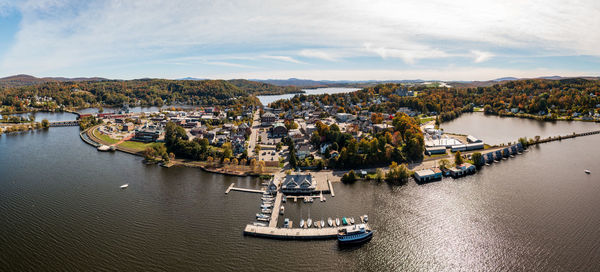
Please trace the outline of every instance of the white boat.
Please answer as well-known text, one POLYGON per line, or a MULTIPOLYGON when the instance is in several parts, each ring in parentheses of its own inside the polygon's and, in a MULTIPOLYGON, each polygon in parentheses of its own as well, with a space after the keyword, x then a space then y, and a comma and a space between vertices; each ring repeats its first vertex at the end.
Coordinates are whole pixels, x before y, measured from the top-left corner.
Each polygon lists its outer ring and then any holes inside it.
POLYGON ((282 214, 283 215, 285 211, 285 207, 283 206, 281 206, 280 210, 280 214, 282 214))
POLYGON ((304 219, 301 219, 300 222, 300 228, 303 228, 305 226, 305 222, 304 219))
POLYGON ((309 227, 309 229, 312 225, 312 220, 310 217, 307 221, 307 227, 309 227))
POLYGON ((289 228, 289 222, 290 222, 289 218, 285 218, 284 220, 284 224, 283 227, 285 228, 289 228))
POLYGON ((260 211, 264 214, 271 214, 272 212, 272 210, 270 209, 263 209, 260 211))
POLYGON ((333 219, 332 221, 331 217, 329 217, 327 222, 328 222, 329 227, 332 227, 333 225, 333 219))
POLYGON ((352 217, 349 218, 351 224, 354 224, 355 222, 354 218, 352 217))
POLYGON ((267 227, 268 225, 266 223, 258 222, 254 222, 253 225, 256 226, 267 227))
POLYGON ((121 189, 125 189, 129 186, 128 182, 127 184, 124 184, 120 186, 121 189))
POLYGON ((364 221, 365 223, 368 222, 368 215, 365 214, 364 217, 364 221))
POLYGON ((321 228, 325 227, 325 221, 322 219, 320 222, 320 226, 321 228))
POLYGON ((583 171, 587 174, 591 174, 591 171, 587 169, 583 171))
POLYGON ((257 213, 256 216, 258 218, 269 218, 270 216, 265 214, 259 213, 257 213))
POLYGON ((320 227, 319 222, 320 221, 316 220, 314 222, 314 227, 316 228, 320 227))
POLYGON ((336 226, 340 226, 341 224, 340 219, 338 218, 335 219, 335 224, 336 226))

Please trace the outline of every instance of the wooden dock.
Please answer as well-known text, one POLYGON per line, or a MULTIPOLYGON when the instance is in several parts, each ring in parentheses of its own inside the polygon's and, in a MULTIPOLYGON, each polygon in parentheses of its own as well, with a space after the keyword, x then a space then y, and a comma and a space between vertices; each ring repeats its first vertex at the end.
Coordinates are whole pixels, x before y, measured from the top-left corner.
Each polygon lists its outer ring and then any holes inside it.
POLYGON ((281 207, 281 202, 283 194, 281 192, 277 192, 273 208, 273 213, 271 214, 271 218, 269 223, 269 227, 276 228, 277 226, 278 219, 280 207, 281 207))
POLYGON ((235 187, 235 183, 233 183, 226 189, 225 194, 227 194, 231 191, 233 190, 234 191, 246 192, 253 193, 259 193, 261 194, 265 192, 264 190, 249 189, 245 188, 241 188, 235 187))
POLYGON ((327 180, 329 187, 331 196, 334 197, 335 197, 335 195, 333 187, 331 182, 329 179, 327 180))
POLYGON ((277 239, 333 239, 337 237, 338 229, 337 227, 325 228, 287 228, 265 227, 250 225, 250 224, 245 227, 244 234, 247 235, 254 236, 277 239))
MULTIPOLYGON (((244 234, 247 235, 268 238, 276 239, 299 240, 333 239, 337 238, 337 233, 340 228, 346 228, 351 226, 332 227, 318 228, 283 228, 267 227, 255 226, 250 224, 245 227, 244 234)), ((367 224, 365 228, 370 229, 367 224)))

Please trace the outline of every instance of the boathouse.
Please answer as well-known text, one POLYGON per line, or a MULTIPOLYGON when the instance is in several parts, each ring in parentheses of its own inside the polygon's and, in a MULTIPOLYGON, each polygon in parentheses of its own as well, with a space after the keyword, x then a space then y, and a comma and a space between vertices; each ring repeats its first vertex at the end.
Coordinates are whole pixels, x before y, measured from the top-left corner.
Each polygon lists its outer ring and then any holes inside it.
POLYGON ((482 143, 482 140, 478 139, 475 137, 471 135, 468 135, 467 138, 468 143, 482 143))
POLYGON ((442 174, 441 170, 437 168, 432 168, 434 169, 427 169, 415 171, 414 177, 417 182, 427 182, 435 180, 438 180, 442 178, 442 174))
POLYGON ((464 163, 462 164, 448 169, 449 173, 449 175, 455 178, 464 176, 470 174, 472 174, 476 172, 476 167, 473 165, 469 163, 464 163))
POLYGON ((466 150, 468 151, 475 150, 484 149, 484 143, 482 142, 477 142, 479 143, 475 143, 467 144, 466 146, 466 150))
POLYGON ((311 194, 315 191, 316 187, 316 183, 311 175, 305 175, 296 174, 292 175, 288 175, 285 177, 281 186, 281 191, 286 194, 311 194))

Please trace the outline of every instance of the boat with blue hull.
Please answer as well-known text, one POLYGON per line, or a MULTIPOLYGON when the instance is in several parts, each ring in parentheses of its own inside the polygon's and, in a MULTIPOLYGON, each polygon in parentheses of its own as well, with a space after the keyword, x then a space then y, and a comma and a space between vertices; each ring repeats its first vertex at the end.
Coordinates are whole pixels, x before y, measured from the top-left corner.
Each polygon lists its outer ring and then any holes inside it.
POLYGON ((375 231, 368 229, 365 224, 359 224, 339 229, 337 237, 339 245, 358 245, 367 242, 372 238, 375 231))

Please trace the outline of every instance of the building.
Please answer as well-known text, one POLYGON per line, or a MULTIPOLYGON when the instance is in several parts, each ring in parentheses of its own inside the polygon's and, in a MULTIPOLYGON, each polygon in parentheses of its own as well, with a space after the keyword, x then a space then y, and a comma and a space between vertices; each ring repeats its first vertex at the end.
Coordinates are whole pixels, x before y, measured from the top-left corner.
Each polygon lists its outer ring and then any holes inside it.
POLYGON ((128 123, 123 124, 122 129, 122 131, 132 131, 134 128, 134 124, 130 122, 128 123))
POLYGON ((476 143, 466 144, 465 146, 467 151, 475 150, 484 149, 484 143, 482 142, 478 142, 476 143))
POLYGON ((478 139, 475 137, 471 135, 468 135, 467 138, 468 143, 479 143, 483 141, 479 139, 478 139))
POLYGON ((141 129, 135 131, 135 134, 132 140, 142 142, 156 142, 160 135, 160 131, 156 130, 148 129, 141 129))
POLYGON ((347 113, 337 113, 336 115, 336 119, 340 122, 345 122, 353 120, 355 117, 354 115, 347 113))
POLYGON ((472 174, 476 172, 476 167, 473 165, 469 163, 464 163, 462 164, 448 169, 449 175, 455 178, 464 176, 470 174, 472 174))
POLYGON ((297 146, 296 154, 299 159, 303 159, 310 155, 311 154, 310 149, 310 145, 308 144, 301 144, 297 146))
POLYGON ((438 154, 446 154, 446 148, 443 146, 438 146, 436 147, 426 147, 425 149, 425 153, 429 155, 438 154))
POLYGON ((261 125, 264 126, 269 126, 273 124, 276 120, 276 115, 270 112, 265 112, 261 117, 261 125))
POLYGON ((284 124, 282 123, 275 123, 271 129, 271 136, 274 137, 279 138, 287 136, 288 132, 288 131, 284 124))
POLYGON ((415 171, 414 177, 417 182, 427 182, 435 180, 439 180, 442 179, 442 172, 441 170, 437 168, 432 168, 434 169, 427 169, 415 171))
POLYGON ((315 191, 316 187, 316 183, 313 179, 312 175, 305 175, 295 174, 293 175, 287 175, 284 179, 281 186, 281 192, 285 194, 311 194, 315 191))

